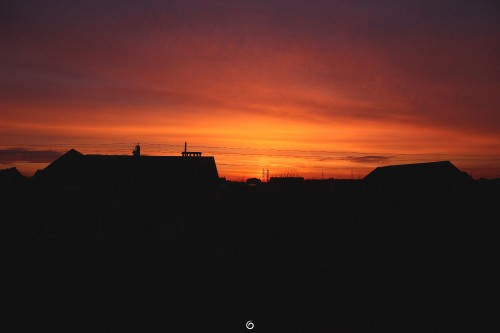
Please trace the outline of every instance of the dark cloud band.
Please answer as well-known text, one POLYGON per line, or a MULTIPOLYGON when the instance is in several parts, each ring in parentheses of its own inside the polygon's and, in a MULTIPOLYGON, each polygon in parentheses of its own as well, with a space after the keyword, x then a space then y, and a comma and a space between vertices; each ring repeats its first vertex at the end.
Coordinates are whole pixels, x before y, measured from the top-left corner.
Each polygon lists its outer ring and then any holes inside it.
POLYGON ((18 162, 41 163, 49 163, 53 161, 62 155, 61 151, 49 150, 32 150, 20 148, 8 148, 6 149, 0 149, 0 164, 12 164, 18 162))

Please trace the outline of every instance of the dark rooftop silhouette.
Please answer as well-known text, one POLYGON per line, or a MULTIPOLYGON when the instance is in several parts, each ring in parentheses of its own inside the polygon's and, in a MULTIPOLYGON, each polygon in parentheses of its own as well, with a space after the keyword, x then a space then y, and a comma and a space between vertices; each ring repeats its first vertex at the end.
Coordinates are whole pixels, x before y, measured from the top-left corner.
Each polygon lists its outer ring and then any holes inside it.
POLYGON ((17 169, 16 167, 0 170, 0 183, 6 183, 23 181, 25 178, 17 169))
POLYGON ((214 185, 219 179, 214 157, 184 158, 180 156, 146 156, 135 153, 129 156, 125 155, 85 155, 75 150, 71 149, 44 169, 37 172, 34 177, 38 182, 72 186, 108 185, 112 184, 121 187, 130 185, 153 186, 157 188, 164 188, 186 186, 202 187, 214 185))
POLYGON ((394 165, 378 167, 371 172, 363 179, 365 183, 377 185, 383 185, 391 187, 418 187, 440 185, 454 185, 467 183, 473 179, 466 173, 461 171, 449 161, 432 162, 411 164, 394 165))
MULTIPOLYGON (((306 180, 296 176, 273 177, 267 183, 252 177, 245 183, 219 180, 214 157, 195 156, 145 156, 138 153, 128 155, 86 155, 72 149, 22 184, 1 192, 0 215, 5 232, 6 302, 18 318, 35 318, 45 304, 56 304, 84 317, 93 327, 101 327, 91 310, 107 299, 124 307, 108 306, 104 313, 111 327, 123 317, 123 309, 131 304, 128 316, 138 318, 139 328, 147 323, 162 330, 179 326, 173 331, 192 332, 204 330, 213 317, 219 331, 246 331, 244 323, 252 318, 258 331, 325 332, 329 331, 386 332, 424 331, 428 327, 452 327, 454 331, 474 331, 479 320, 490 326, 498 324, 497 317, 482 315, 498 313, 499 275, 494 264, 500 252, 498 216, 500 182, 485 180, 474 181, 448 161, 378 167, 363 180, 351 179, 306 180), (223 298, 232 310, 227 312, 212 304, 223 298), (295 319, 292 327, 282 326, 291 313, 295 319), (276 309, 284 309, 285 315, 276 317, 276 309), (265 309, 256 316, 248 311, 265 309), (140 299, 141 312, 134 307, 140 299), (208 320, 191 320, 202 315, 208 320), (219 329, 220 323, 231 329, 219 329), (414 326, 423 322, 426 328, 414 326)), ((53 324, 66 316, 45 316, 53 324)), ((18 178, 17 169, 0 171, 18 178)), ((34 328, 40 326, 39 320, 32 320, 34 328)), ((10 320, 17 326, 20 320, 10 320)))

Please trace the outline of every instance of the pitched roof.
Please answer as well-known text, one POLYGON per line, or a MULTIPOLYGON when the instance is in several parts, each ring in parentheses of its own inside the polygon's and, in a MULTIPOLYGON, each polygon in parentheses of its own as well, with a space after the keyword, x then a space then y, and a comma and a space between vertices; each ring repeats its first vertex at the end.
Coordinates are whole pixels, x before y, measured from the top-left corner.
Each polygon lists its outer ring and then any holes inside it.
POLYGON ((412 164, 394 165, 381 167, 377 167, 362 180, 366 183, 373 184, 383 184, 403 186, 417 186, 417 187, 434 184, 459 184, 473 180, 470 176, 456 167, 449 161, 439 161, 437 162, 420 163, 412 164))
POLYGON ((0 183, 16 182, 23 181, 25 178, 17 169, 16 167, 13 167, 9 168, 0 170, 0 183))
POLYGON ((139 184, 158 187, 163 186, 206 185, 218 181, 218 174, 214 157, 151 156, 103 155, 85 155, 72 149, 37 174, 37 178, 45 182, 53 182, 61 184, 82 186, 106 184, 111 185, 125 186, 135 184, 139 184))

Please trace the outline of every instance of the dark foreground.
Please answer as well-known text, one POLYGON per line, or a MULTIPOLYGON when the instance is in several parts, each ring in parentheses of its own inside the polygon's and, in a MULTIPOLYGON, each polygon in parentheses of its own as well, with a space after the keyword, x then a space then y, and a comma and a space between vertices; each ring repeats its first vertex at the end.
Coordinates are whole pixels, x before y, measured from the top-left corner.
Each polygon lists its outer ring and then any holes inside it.
POLYGON ((496 271, 500 252, 498 203, 500 198, 500 187, 497 181, 475 181, 461 185, 447 184, 407 188, 370 186, 360 181, 325 181, 294 181, 254 185, 228 183, 210 190, 173 192, 133 188, 129 189, 39 186, 27 182, 9 186, 2 195, 2 216, 6 238, 6 254, 3 278, 5 311, 3 325, 7 332, 25 332, 34 330, 76 332, 250 332, 244 325, 250 320, 255 325, 252 332, 497 332, 500 327, 500 274, 496 271))

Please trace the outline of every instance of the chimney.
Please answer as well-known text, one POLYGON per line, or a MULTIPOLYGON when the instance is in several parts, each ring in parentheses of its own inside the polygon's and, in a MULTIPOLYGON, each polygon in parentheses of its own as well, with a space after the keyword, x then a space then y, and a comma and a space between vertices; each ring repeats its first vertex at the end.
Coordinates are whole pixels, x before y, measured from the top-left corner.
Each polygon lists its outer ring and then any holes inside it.
POLYGON ((135 147, 134 151, 132 152, 133 154, 133 156, 138 157, 140 156, 140 147, 139 142, 135 147))

